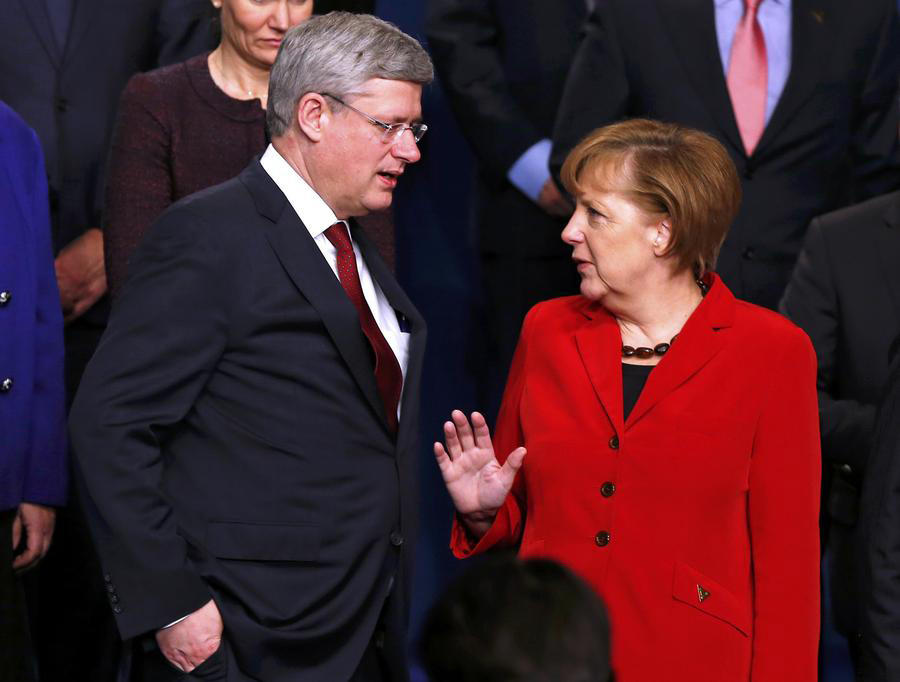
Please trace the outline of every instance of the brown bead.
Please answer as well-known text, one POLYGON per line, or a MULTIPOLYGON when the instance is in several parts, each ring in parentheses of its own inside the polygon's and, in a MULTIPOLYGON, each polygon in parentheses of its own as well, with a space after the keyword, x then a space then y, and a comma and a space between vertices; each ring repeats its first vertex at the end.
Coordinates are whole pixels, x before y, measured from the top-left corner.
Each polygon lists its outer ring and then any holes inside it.
POLYGON ((653 350, 655 354, 660 355, 664 355, 668 351, 670 347, 670 343, 661 343, 656 345, 653 350))
POLYGON ((623 345, 622 349, 622 353, 623 357, 632 357, 635 353, 635 348, 627 345, 623 345))
POLYGON ((653 357, 655 351, 651 348, 645 347, 639 347, 635 349, 635 356, 640 359, 647 359, 653 357))

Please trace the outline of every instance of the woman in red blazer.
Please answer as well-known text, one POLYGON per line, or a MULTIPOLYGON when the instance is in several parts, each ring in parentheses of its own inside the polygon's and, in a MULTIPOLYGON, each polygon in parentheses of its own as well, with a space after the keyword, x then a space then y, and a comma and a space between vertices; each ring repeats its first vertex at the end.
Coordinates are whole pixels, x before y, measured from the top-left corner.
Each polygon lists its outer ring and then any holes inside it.
POLYGON ((577 200, 576 212, 563 232, 581 276, 581 295, 548 301, 533 308, 526 319, 509 378, 493 445, 484 418, 455 411, 444 427, 446 447, 436 442, 435 455, 458 512, 451 541, 455 554, 462 558, 501 545, 519 544, 519 556, 558 558, 588 580, 607 602, 612 622, 613 661, 617 682, 696 681, 809 682, 815 680, 819 618, 818 517, 820 464, 814 352, 805 334, 777 313, 737 300, 710 270, 740 201, 740 185, 731 160, 718 142, 697 131, 645 120, 631 120, 595 131, 573 150, 563 170, 564 181, 577 200))

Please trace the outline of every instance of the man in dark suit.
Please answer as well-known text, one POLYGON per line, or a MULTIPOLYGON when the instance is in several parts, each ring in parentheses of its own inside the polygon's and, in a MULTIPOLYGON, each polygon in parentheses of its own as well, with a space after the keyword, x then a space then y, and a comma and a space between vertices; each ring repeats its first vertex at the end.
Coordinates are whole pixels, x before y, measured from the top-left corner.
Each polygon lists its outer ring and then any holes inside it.
POLYGON ((406 680, 405 634, 417 511, 415 471, 418 395, 425 336, 423 321, 353 218, 389 207, 399 175, 420 156, 422 86, 433 78, 430 58, 415 40, 372 16, 334 13, 309 20, 288 32, 270 77, 268 122, 273 144, 237 178, 182 200, 164 213, 135 255, 100 347, 87 369, 71 414, 71 435, 94 511, 92 528, 100 553, 111 604, 122 638, 141 637, 160 648, 145 657, 144 680, 180 679, 178 669, 226 681, 406 680))
POLYGON ((488 328, 490 386, 485 401, 489 414, 496 409, 524 316, 537 301, 578 292, 578 277, 571 261, 571 253, 559 236, 572 209, 551 178, 548 163, 552 128, 567 73, 576 48, 579 29, 586 16, 586 0, 561 0, 552 3, 538 0, 430 0, 426 29, 430 50, 459 125, 477 159, 479 174, 478 237, 488 328))
POLYGON ((644 116, 684 125, 710 133, 726 146, 742 177, 743 204, 722 248, 716 269, 736 296, 774 309, 789 278, 811 218, 844 205, 900 187, 897 80, 900 69, 900 41, 895 0, 850 3, 837 0, 748 0, 746 5, 740 0, 606 0, 597 3, 571 70, 555 128, 551 166, 559 168, 570 148, 590 130, 624 117, 644 116))
MULTIPOLYGON (((210 0, 130 0, 121 3, 104 0, 0 0, 0 96, 37 132, 43 150, 48 177, 55 270, 65 322, 65 372, 67 399, 71 402, 83 370, 98 342, 107 318, 101 213, 105 160, 119 95, 131 74, 191 57, 207 49, 212 41, 210 0)), ((43 677, 50 680, 101 682, 114 679, 116 662, 115 629, 105 605, 104 591, 76 495, 70 495, 70 507, 59 510, 55 544, 38 570, 28 577, 29 606, 36 633, 37 654, 43 677)))
POLYGON ((898 336, 873 436, 873 446, 865 476, 859 522, 859 547, 858 560, 862 582, 860 593, 860 658, 856 678, 857 682, 893 682, 900 678, 900 546, 900 351, 900 338, 898 336))
POLYGON ((900 191, 813 219, 807 232, 804 246, 780 305, 780 311, 806 331, 816 349, 818 364, 817 376, 822 444, 824 468, 822 527, 832 551, 832 601, 837 629, 848 637, 852 657, 857 658, 859 594, 862 586, 853 569, 858 554, 854 534, 860 502, 860 489, 873 444, 876 410, 887 378, 890 344, 900 333, 900 191))
POLYGON ((10 109, 0 101, 0 435, 0 632, 0 680, 27 680, 25 618, 20 584, 14 574, 32 568, 48 550, 54 530, 55 507, 64 503, 66 495, 66 454, 62 322, 52 264, 46 179, 40 145, 34 132, 10 109))

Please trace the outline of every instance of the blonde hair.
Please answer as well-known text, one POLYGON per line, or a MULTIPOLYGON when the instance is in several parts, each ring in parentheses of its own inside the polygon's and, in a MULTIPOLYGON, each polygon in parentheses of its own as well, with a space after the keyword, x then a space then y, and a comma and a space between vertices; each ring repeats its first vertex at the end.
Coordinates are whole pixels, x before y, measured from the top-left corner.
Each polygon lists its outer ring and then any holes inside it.
POLYGON ((570 193, 577 196, 586 184, 600 185, 619 192, 648 214, 669 216, 671 236, 666 253, 674 257, 678 269, 693 269, 697 277, 701 276, 714 267, 719 251, 740 204, 741 186, 734 164, 724 147, 711 136, 693 129, 646 119, 632 119, 600 128, 587 135, 568 155, 562 169, 562 181, 570 193), (619 180, 611 186, 602 182, 614 175, 619 180))

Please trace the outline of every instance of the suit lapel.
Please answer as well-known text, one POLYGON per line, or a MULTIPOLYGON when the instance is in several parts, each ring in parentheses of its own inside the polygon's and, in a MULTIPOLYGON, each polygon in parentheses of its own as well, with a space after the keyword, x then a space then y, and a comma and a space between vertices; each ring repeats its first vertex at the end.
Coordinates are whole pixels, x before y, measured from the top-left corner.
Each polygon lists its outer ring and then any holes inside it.
POLYGON ((358 314, 306 228, 292 209, 281 191, 256 160, 241 176, 241 180, 253 197, 258 211, 267 219, 266 236, 277 257, 295 286, 316 310, 328 332, 366 399, 387 428, 386 416, 378 393, 373 370, 370 347, 361 330, 358 314))
POLYGON ((725 343, 725 335, 718 331, 732 324, 734 297, 720 281, 715 281, 706 297, 682 329, 672 347, 652 372, 628 419, 627 426, 631 427, 655 406, 658 402, 669 395, 698 372, 721 351, 725 343))
POLYGON ((900 268, 898 264, 900 260, 900 192, 898 192, 885 215, 884 223, 876 233, 876 247, 881 268, 886 280, 889 293, 899 320, 900 318, 900 268))
POLYGON ((576 346, 594 391, 618 435, 623 433, 623 391, 620 353, 621 343, 621 335, 617 324, 612 316, 588 306, 584 311, 588 319, 575 333, 576 346))
POLYGON ((820 73, 827 63, 826 56, 830 49, 828 37, 833 33, 831 26, 836 14, 831 11, 831 0, 793 0, 792 9, 792 29, 791 66, 789 76, 783 91, 761 138, 755 154, 764 153, 778 135, 779 131, 795 117, 796 110, 810 98, 821 81, 820 73))
POLYGON ((65 56, 73 54, 86 35, 93 21, 96 14, 105 2, 105 0, 78 0, 75 5, 64 52, 65 56))
POLYGON ((58 68, 61 63, 61 52, 54 36, 44 0, 20 0, 20 4, 39 40, 54 66, 58 68))
POLYGON ((715 24, 715 8, 712 0, 656 0, 665 25, 672 28, 667 34, 674 44, 686 72, 694 87, 694 94, 704 103, 722 134, 736 149, 743 150, 743 146, 734 116, 721 61, 715 24))
POLYGON ((353 239, 357 244, 373 279, 381 289, 393 309, 406 318, 410 326, 410 333, 407 364, 407 369, 402 397, 400 431, 404 432, 404 426, 409 424, 411 420, 404 420, 401 415, 410 414, 410 401, 418 399, 417 390, 406 390, 408 386, 417 386, 424 357, 426 334, 425 321, 400 286, 369 237, 356 221, 351 222, 353 239))

